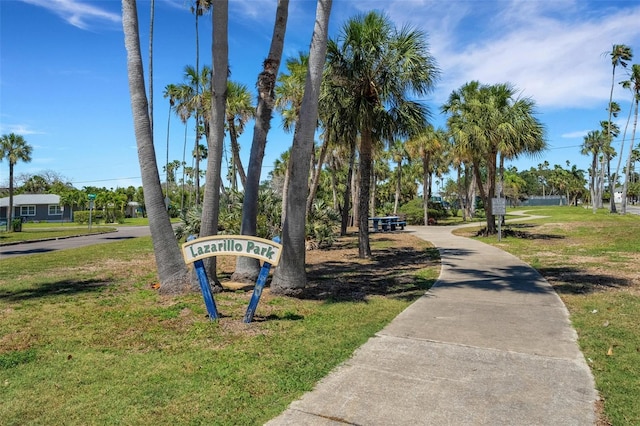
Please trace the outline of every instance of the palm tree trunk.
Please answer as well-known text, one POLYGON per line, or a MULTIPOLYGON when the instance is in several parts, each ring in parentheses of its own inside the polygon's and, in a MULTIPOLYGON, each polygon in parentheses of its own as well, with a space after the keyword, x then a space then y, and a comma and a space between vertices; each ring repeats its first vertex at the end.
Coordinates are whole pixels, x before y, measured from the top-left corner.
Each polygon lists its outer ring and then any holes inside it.
MULTIPOLYGON (((228 47, 228 0, 218 0, 212 12, 213 39, 212 52, 214 73, 212 81, 211 112, 211 123, 209 127, 208 148, 206 179, 200 234, 203 237, 217 234, 219 217, 221 177, 221 170, 224 142, 226 97, 227 93, 228 47)), ((204 260, 205 270, 215 290, 221 291, 222 288, 217 278, 216 263, 216 257, 211 257, 204 260)))
POLYGON ((13 203, 14 189, 14 164, 10 158, 9 161, 9 202, 7 216, 7 229, 11 232, 13 231, 13 227, 12 222, 14 215, 13 209, 14 209, 13 203))
POLYGON ((352 139, 349 148, 349 157, 348 170, 345 182, 345 190, 343 196, 343 201, 341 227, 341 236, 347 235, 347 230, 349 223, 351 208, 351 194, 355 163, 355 140, 352 139))
POLYGON ((316 167, 314 169, 313 174, 306 205, 306 215, 308 216, 311 210, 312 205, 316 195, 319 184, 322 169, 325 159, 329 143, 329 138, 327 134, 323 141, 320 151, 319 156, 316 167))
MULTIPOLYGON (((275 101, 275 86, 280 65, 288 16, 288 8, 289 0, 278 0, 276 16, 269 54, 263 65, 263 71, 259 74, 257 83, 258 93, 258 102, 256 113, 255 123, 243 203, 243 209, 241 225, 241 234, 255 236, 257 232, 257 221, 258 199, 261 172, 268 132, 270 128, 270 123, 275 101)), ((255 281, 258 275, 260 267, 257 259, 246 257, 238 257, 235 271, 231 279, 238 281, 255 281)))
POLYGON ((145 87, 139 36, 136 0, 123 0, 122 5, 123 27, 125 35, 125 45, 127 53, 127 65, 135 134, 138 150, 138 155, 144 192, 144 199, 147 212, 160 284, 160 291, 164 294, 176 294, 184 292, 190 289, 190 283, 188 277, 188 271, 172 229, 169 216, 165 207, 153 143, 145 87))
POLYGON ((637 127, 638 117, 639 101, 637 97, 635 99, 635 104, 634 121, 632 129, 631 141, 629 151, 629 153, 626 165, 625 181, 624 181, 622 193, 622 213, 626 215, 626 206, 629 178, 632 174, 633 140, 634 142, 635 138, 637 127))
POLYGON ((488 191, 485 203, 485 209, 487 221, 487 234, 492 235, 497 232, 496 228, 495 217, 493 213, 492 199, 495 198, 496 190, 496 168, 497 152, 491 152, 487 158, 488 162, 487 167, 487 179, 488 191))
POLYGON ((368 210, 369 202, 372 166, 372 158, 373 144, 371 131, 369 126, 364 125, 362 131, 360 145, 360 177, 359 181, 360 185, 358 199, 358 226, 359 258, 371 258, 371 252, 368 229, 368 210))
POLYGON ((396 215, 398 214, 399 203, 400 199, 401 191, 402 167, 402 160, 401 160, 397 162, 397 180, 395 190, 394 205, 393 214, 396 215))
POLYGON ((229 130, 233 162, 236 169, 240 178, 240 181, 244 189, 246 183, 246 174, 240 157, 237 131, 233 122, 233 118, 227 120, 227 123, 229 130))
POLYGON ((423 156, 423 203, 424 225, 428 226, 429 222, 428 205, 429 195, 430 181, 429 160, 429 156, 423 156))
POLYGON ((290 161, 287 161, 286 167, 283 186, 282 193, 282 203, 281 224, 281 228, 284 228, 284 225, 286 218, 288 199, 289 186, 291 173, 290 168, 290 161))
POLYGON ((277 294, 296 294, 306 286, 305 255, 305 232, 306 212, 303 208, 307 200, 307 196, 309 169, 309 159, 312 155, 314 147, 313 136, 316 129, 318 117, 318 101, 327 48, 328 28, 332 0, 318 0, 316 16, 309 57, 307 76, 303 98, 300 110, 300 117, 295 131, 290 160, 291 172, 290 189, 287 193, 288 202, 287 213, 282 237, 283 249, 281 260, 273 279, 271 286, 272 291, 277 294))

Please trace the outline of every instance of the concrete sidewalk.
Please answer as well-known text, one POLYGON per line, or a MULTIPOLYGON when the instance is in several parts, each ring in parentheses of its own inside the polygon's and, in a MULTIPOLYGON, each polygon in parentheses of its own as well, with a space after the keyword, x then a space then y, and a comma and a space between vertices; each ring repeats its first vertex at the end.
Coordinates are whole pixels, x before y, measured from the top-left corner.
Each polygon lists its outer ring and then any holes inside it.
POLYGON ((594 425, 596 420, 594 407, 597 396, 592 375, 576 343, 576 334, 569 322, 566 308, 549 284, 533 269, 510 254, 480 242, 452 235, 449 227, 411 227, 409 231, 434 244, 440 250, 442 261, 441 275, 435 286, 355 352, 352 358, 337 368, 299 400, 293 402, 284 413, 266 424, 272 426, 281 425, 594 425))

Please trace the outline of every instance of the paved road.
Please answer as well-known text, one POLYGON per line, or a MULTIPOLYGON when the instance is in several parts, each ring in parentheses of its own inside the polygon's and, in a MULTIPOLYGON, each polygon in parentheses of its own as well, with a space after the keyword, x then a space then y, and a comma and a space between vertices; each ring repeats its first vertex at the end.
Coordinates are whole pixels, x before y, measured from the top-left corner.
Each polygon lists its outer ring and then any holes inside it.
POLYGON ((633 205, 629 206, 629 204, 626 208, 628 213, 639 215, 640 215, 640 206, 636 205, 633 205))
POLYGON ((55 240, 39 241, 10 245, 0 246, 0 259, 4 259, 17 256, 51 252, 64 249, 80 247, 97 244, 106 243, 150 235, 150 231, 148 226, 137 226, 133 227, 118 227, 116 232, 78 237, 57 239, 55 240))

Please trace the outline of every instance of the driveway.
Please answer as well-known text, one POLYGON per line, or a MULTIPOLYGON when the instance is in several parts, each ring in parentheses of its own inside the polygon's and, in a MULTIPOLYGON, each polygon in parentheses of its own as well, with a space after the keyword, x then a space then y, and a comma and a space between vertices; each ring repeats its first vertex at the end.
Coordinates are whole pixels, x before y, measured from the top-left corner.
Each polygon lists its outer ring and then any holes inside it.
POLYGON ((106 243, 145 236, 150 236, 150 231, 148 226, 135 226, 133 227, 118 227, 116 232, 52 240, 27 242, 13 245, 0 246, 0 259, 4 259, 17 256, 51 252, 64 249, 82 247, 90 245, 106 243))

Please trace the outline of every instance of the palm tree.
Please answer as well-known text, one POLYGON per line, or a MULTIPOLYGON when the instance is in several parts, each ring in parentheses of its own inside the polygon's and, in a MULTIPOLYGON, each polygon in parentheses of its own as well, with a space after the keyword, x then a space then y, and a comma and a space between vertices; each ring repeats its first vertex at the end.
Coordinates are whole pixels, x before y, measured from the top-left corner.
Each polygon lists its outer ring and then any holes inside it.
MULTIPOLYGON (((165 88, 163 95, 164 98, 169 98, 169 110, 167 124, 166 149, 166 155, 165 172, 167 173, 166 178, 166 196, 168 200, 169 194, 169 152, 171 113, 175 105, 178 98, 180 92, 178 86, 174 84, 168 84, 165 88)), ((171 170, 175 173, 175 168, 171 170)), ((175 174, 173 176, 175 179, 175 174)), ((168 202, 167 207, 168 209, 168 202)))
POLYGON ((0 161, 7 157, 9 164, 9 202, 7 214, 7 229, 12 230, 11 224, 13 216, 13 204, 14 182, 14 167, 17 162, 20 161, 27 163, 31 161, 31 155, 33 150, 32 146, 27 143, 23 136, 11 133, 2 135, 0 142, 0 161))
POLYGON ((589 187, 593 213, 596 213, 598 206, 597 200, 602 198, 601 187, 598 182, 599 178, 598 158, 602 151, 604 141, 606 136, 599 130, 589 131, 584 138, 583 144, 581 148, 581 153, 584 155, 591 155, 591 166, 589 170, 589 187))
POLYGON ((633 95, 634 118, 628 156, 626 166, 625 179, 622 192, 622 213, 626 215, 626 201, 630 178, 633 174, 632 160, 633 156, 633 149, 637 127, 640 98, 640 64, 633 64, 632 66, 630 78, 623 83, 623 87, 630 89, 633 95))
POLYGON ((426 124, 427 109, 422 103, 410 100, 408 96, 419 97, 427 94, 432 88, 438 73, 434 60, 430 54, 424 33, 407 27, 397 30, 388 17, 377 12, 371 12, 351 19, 344 25, 337 40, 329 43, 328 54, 330 84, 341 88, 347 97, 351 98, 355 120, 360 137, 360 190, 358 203, 359 257, 366 258, 371 256, 368 234, 368 205, 370 196, 373 147, 376 141, 392 140, 397 136, 407 135, 410 131, 426 124))
POLYGON ((393 214, 397 215, 400 201, 402 182, 402 174, 403 160, 409 156, 408 150, 405 144, 402 140, 397 139, 393 141, 390 147, 390 153, 392 160, 396 165, 396 177, 395 175, 396 183, 395 188, 394 203, 393 214))
POLYGON ((467 153, 472 160, 479 191, 484 202, 487 219, 487 234, 496 234, 495 218, 491 208, 491 200, 496 196, 496 174, 499 154, 510 159, 522 154, 533 155, 546 149, 544 126, 535 118, 535 103, 530 98, 514 98, 516 91, 510 84, 482 85, 476 81, 467 84, 451 94, 448 101, 442 108, 444 112, 450 114, 448 124, 455 143, 463 145, 461 150, 467 153), (480 173, 481 165, 485 165, 487 172, 485 190, 480 173))
POLYGON ((435 164, 433 158, 444 152, 447 142, 447 132, 441 128, 435 129, 430 124, 419 134, 410 139, 407 143, 407 150, 410 155, 421 160, 422 164, 423 179, 422 183, 423 187, 423 200, 424 222, 425 226, 429 225, 428 207, 428 203, 430 196, 431 181, 434 170, 433 165, 435 164))
POLYGON ((276 96, 275 103, 276 110, 282 114, 283 118, 283 127, 286 132, 290 131, 294 129, 299 117, 301 105, 304 93, 305 83, 308 67, 309 55, 299 51, 298 58, 287 58, 286 65, 288 73, 281 73, 278 77, 278 85, 275 89, 276 96))
MULTIPOLYGON (((275 86, 282 56, 288 16, 288 10, 289 0, 278 0, 273 33, 269 53, 263 64, 263 70, 258 76, 257 86, 258 90, 258 99, 254 129, 246 182, 242 213, 241 234, 255 236, 257 232, 258 201, 260 185, 260 177, 268 133, 271 125, 271 120, 275 102, 275 86)), ((254 282, 258 275, 260 268, 258 260, 250 257, 239 257, 236 262, 236 267, 232 280, 254 282)))
MULTIPOLYGON (((612 66, 612 76, 609 103, 609 115, 606 135, 609 141, 613 140, 611 129, 612 123, 612 116, 617 113, 614 110, 614 104, 612 100, 615 83, 615 75, 616 67, 619 66, 626 68, 627 62, 631 60, 633 56, 631 48, 629 46, 621 44, 614 45, 610 54, 612 66)), ((614 190, 611 186, 612 178, 609 179, 610 185, 610 209, 611 213, 616 213, 616 207, 613 194, 614 190)))
POLYGON ((138 25, 137 9, 135 0, 122 0, 122 16, 127 56, 128 77, 138 154, 144 193, 145 208, 148 214, 150 228, 160 283, 160 291, 165 294, 176 294, 188 290, 190 286, 188 271, 172 229, 169 216, 165 207, 156 159, 151 130, 147 100, 145 89, 138 25))
POLYGON ((240 147, 238 141, 238 137, 243 133, 246 122, 254 116, 255 110, 251 102, 251 95, 246 85, 231 81, 229 81, 227 88, 226 121, 229 132, 232 155, 231 187, 237 191, 237 184, 236 175, 239 175, 241 184, 244 187, 246 183, 246 174, 240 158, 240 147))
MULTIPOLYGON (((203 134, 208 138, 209 121, 211 104, 211 79, 212 71, 210 67, 203 66, 199 73, 197 68, 187 65, 185 68, 184 76, 191 91, 186 91, 190 96, 186 97, 184 107, 193 112, 196 120, 196 130, 194 146, 194 153, 199 154, 200 139, 203 134)), ((200 161, 205 158, 196 155, 194 160, 195 176, 195 201, 196 205, 200 205, 200 161)))
POLYGON ((296 128, 291 153, 290 165, 291 175, 290 186, 291 190, 287 191, 287 210, 282 235, 283 251, 280 264, 275 273, 271 286, 272 292, 284 294, 290 294, 297 293, 306 286, 305 256, 306 226, 306 208, 310 160, 314 147, 313 136, 317 127, 318 117, 318 102, 327 48, 328 30, 332 0, 318 0, 315 24, 311 44, 308 69, 304 93, 300 110, 299 124, 296 128))

